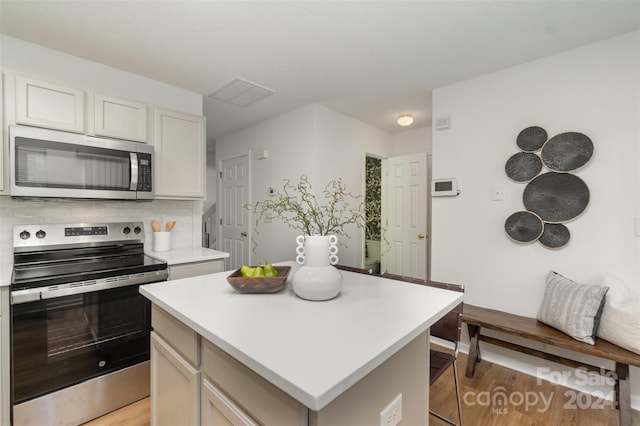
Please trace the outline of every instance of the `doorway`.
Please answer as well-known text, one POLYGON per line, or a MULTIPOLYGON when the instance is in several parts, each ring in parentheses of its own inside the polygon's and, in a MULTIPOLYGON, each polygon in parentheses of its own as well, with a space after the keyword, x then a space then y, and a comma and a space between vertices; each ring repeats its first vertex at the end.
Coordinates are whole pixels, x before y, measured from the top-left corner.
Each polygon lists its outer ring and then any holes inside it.
POLYGON ((375 274, 380 273, 382 233, 381 219, 382 211, 382 159, 366 155, 365 163, 366 174, 365 179, 365 251, 364 268, 375 274))
POLYGON ((380 271, 415 278, 426 279, 428 275, 429 221, 428 215, 429 183, 427 153, 420 153, 397 157, 392 157, 382 161, 381 206, 382 241, 381 250, 380 271))
POLYGON ((245 264, 250 264, 249 221, 249 210, 243 207, 250 202, 250 172, 249 155, 245 154, 221 160, 219 173, 220 185, 221 210, 219 214, 221 250, 230 254, 225 266, 227 270, 236 269, 245 264))

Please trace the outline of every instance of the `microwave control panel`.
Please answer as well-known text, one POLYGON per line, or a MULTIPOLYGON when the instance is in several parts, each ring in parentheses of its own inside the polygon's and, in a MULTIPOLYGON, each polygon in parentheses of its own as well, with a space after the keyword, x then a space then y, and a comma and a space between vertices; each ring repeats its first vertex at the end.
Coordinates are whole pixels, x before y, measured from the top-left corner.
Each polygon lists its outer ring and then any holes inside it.
POLYGON ((137 189, 139 191, 149 192, 152 191, 152 159, 150 154, 142 153, 138 153, 138 170, 139 176, 138 180, 137 189))

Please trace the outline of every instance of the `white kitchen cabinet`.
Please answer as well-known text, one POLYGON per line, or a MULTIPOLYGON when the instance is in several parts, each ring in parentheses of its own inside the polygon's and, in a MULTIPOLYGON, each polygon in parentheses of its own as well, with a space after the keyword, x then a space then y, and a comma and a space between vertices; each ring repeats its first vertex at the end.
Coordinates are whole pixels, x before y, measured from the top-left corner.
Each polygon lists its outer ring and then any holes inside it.
POLYGON ((155 332, 151 333, 151 398, 152 426, 195 425, 200 423, 200 385, 201 375, 199 371, 184 358, 168 343, 155 332))
POLYGON ((162 252, 149 251, 146 253, 152 257, 168 264, 168 280, 173 280, 221 272, 225 270, 225 260, 229 257, 228 253, 201 247, 193 246, 191 247, 184 247, 174 248, 168 251, 162 252))
POLYGON ((203 379, 216 384, 219 391, 240 406, 244 407, 243 413, 249 418, 257 420, 260 424, 290 426, 307 424, 308 410, 297 401, 228 354, 207 340, 202 339, 201 346, 202 350, 201 367, 203 379))
POLYGON ((258 424, 226 395, 212 383, 208 380, 203 378, 201 392, 202 401, 201 424, 204 426, 257 426, 258 424))
POLYGON ((97 93, 93 95, 93 109, 94 129, 93 133, 97 136, 102 136, 141 142, 147 142, 148 138, 148 109, 146 104, 117 98, 97 93))
POLYGON ((154 111, 154 136, 153 143, 155 147, 155 198, 178 199, 201 199, 205 198, 206 160, 205 124, 204 117, 157 108, 154 111))
MULTIPOLYGON (((10 335, 9 286, 0 287, 0 376, 4 378, 10 377, 10 343, 9 339, 10 335)), ((0 384, 0 425, 10 425, 10 393, 9 380, 2 380, 0 384)))
POLYGON ((82 90, 40 80, 26 76, 18 75, 16 79, 16 110, 15 119, 17 123, 22 124, 80 133, 85 133, 85 94, 82 90))
POLYGON ((160 308, 152 306, 151 371, 151 403, 152 425, 194 425, 200 423, 200 400, 201 374, 199 370, 200 360, 200 338, 195 332, 160 308))
POLYGON ((225 267, 224 259, 215 259, 217 260, 212 260, 179 264, 171 265, 168 266, 168 273, 169 275, 168 280, 173 280, 190 277, 209 274, 224 271, 225 267))
POLYGON ((426 424, 428 394, 429 348, 428 331, 422 333, 381 364, 343 392, 318 412, 310 409, 221 349, 164 310, 152 304, 152 321, 154 328, 152 339, 152 425, 164 424, 241 425, 265 424, 282 426, 376 424, 379 420, 379 411, 399 394, 403 394, 403 405, 409 424, 426 424), (194 409, 193 398, 199 398, 200 413, 195 423, 192 422, 194 409), (201 380, 198 394, 194 391, 192 380, 201 380))

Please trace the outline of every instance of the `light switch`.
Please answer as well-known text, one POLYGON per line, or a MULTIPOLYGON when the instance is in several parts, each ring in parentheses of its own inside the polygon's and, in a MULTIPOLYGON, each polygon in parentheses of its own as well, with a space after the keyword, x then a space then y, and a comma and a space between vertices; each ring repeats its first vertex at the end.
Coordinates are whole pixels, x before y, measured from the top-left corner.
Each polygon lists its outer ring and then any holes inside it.
POLYGON ((495 201, 503 201, 504 199, 504 194, 505 188, 504 190, 504 185, 500 184, 495 184, 493 185, 492 186, 492 200, 495 201))

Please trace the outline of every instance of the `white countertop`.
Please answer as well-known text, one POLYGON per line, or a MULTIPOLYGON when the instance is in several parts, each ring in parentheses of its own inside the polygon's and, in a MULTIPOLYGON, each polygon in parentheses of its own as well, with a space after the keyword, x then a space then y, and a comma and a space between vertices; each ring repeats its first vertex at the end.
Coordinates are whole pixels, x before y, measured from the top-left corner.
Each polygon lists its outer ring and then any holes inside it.
POLYGON ((229 257, 229 253, 201 247, 187 247, 183 248, 175 248, 168 251, 161 252, 149 251, 145 251, 146 254, 157 259, 165 262, 169 265, 173 265, 197 262, 227 258, 229 257))
MULTIPOLYGON (((140 286, 143 295, 276 386, 312 410, 321 409, 424 331, 462 300, 463 295, 459 293, 362 274, 343 271, 343 286, 341 294, 333 300, 320 302, 306 301, 295 296, 290 284, 282 292, 275 294, 239 294, 227 283, 226 278, 232 271, 140 286)), ((293 266, 290 277, 296 268, 295 262, 284 262, 293 266)))

